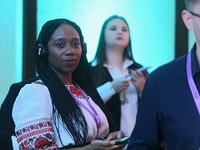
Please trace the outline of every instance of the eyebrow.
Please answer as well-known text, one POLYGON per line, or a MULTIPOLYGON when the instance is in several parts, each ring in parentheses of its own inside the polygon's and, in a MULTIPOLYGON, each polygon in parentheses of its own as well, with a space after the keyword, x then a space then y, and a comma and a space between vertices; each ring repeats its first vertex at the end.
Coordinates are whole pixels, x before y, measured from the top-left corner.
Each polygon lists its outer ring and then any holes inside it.
MULTIPOLYGON (((61 41, 59 40, 64 41, 67 39, 60 37, 62 38, 58 38, 54 40, 57 41, 61 41)), ((70 39, 73 41, 76 40, 80 41, 80 39, 78 38, 74 38, 70 39)))
MULTIPOLYGON (((118 27, 116 25, 112 25, 109 27, 118 27)), ((129 28, 126 26, 122 26, 122 28, 129 28)))
POLYGON ((128 26, 124 26, 121 28, 128 28, 128 26))
POLYGON ((80 38, 72 38, 72 40, 79 40, 80 42, 80 38))

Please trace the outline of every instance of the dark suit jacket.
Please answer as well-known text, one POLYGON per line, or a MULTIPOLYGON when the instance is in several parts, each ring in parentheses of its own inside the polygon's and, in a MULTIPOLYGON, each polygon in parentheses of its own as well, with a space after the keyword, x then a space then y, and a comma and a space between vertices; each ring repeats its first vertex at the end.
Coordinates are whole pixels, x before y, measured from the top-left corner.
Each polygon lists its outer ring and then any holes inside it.
POLYGON ((10 88, 10 89, 4 101, 1 106, 0 115, 0 150, 11 150, 13 149, 12 146, 11 136, 14 135, 15 135, 14 129, 15 127, 12 117, 12 111, 13 105, 18 94, 20 90, 25 84, 29 83, 34 82, 34 81, 39 79, 39 77, 35 77, 29 80, 28 80, 13 84, 10 88))
MULTIPOLYGON (((111 99, 106 103, 106 105, 113 116, 114 120, 116 124, 116 131, 118 131, 120 130, 120 126, 121 110, 121 101, 118 93, 114 95, 113 95, 111 99)), ((97 78, 99 73, 100 67, 98 65, 93 67, 93 66, 89 65, 91 66, 91 72, 96 85, 96 87, 98 87, 102 85, 107 82, 112 81, 114 80, 112 78, 106 67, 103 67, 103 70, 100 72, 102 72, 101 77, 100 79, 97 78)), ((130 66, 127 68, 135 70, 137 69, 143 66, 135 62, 130 66)), ((147 71, 144 71, 143 73, 146 78, 149 73, 147 71)), ((138 98, 139 100, 139 97, 138 98)))

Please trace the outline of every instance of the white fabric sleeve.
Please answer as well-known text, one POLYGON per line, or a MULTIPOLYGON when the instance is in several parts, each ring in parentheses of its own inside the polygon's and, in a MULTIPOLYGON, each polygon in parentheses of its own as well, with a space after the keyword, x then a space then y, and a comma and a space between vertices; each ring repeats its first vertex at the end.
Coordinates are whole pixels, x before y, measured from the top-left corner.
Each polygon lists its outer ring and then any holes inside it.
POLYGON ((17 142, 20 149, 47 149, 52 150, 57 148, 57 144, 55 143, 54 136, 51 119, 52 115, 52 105, 50 95, 47 87, 43 85, 39 84, 31 83, 33 84, 28 84, 23 87, 20 91, 18 96, 17 97, 13 106, 12 116, 15 124, 15 133, 17 138, 17 142))
POLYGON ((116 94, 116 93, 111 84, 111 82, 106 82, 106 83, 98 87, 97 90, 99 93, 104 102, 105 103, 110 100, 113 95, 116 94))
POLYGON ((11 138, 13 150, 19 150, 16 136, 12 135, 11 138))

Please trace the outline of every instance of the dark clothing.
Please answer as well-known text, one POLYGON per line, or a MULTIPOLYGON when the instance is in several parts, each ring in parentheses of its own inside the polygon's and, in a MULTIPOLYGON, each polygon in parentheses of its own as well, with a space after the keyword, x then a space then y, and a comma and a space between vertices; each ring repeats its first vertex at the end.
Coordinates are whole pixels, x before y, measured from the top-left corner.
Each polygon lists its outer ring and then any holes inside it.
MULTIPOLYGON (((120 126, 121 110, 121 102, 119 94, 118 93, 112 96, 112 97, 106 104, 107 107, 113 116, 116 124, 116 131, 118 131, 120 130, 120 126)), ((90 64, 91 68, 91 71, 96 87, 98 87, 104 84, 104 83, 113 81, 113 80, 107 68, 105 67, 101 68, 103 69, 101 70, 99 65, 95 66, 91 66, 90 64), (98 76, 100 72, 103 73, 99 76, 102 78, 98 79, 98 76)), ((129 67, 127 68, 135 70, 137 69, 143 66, 135 62, 129 67)), ((144 71, 144 76, 146 77, 149 73, 146 71, 144 71)), ((139 100, 139 95, 138 98, 139 100)))
POLYGON ((20 90, 25 84, 30 83, 34 81, 39 79, 39 77, 35 77, 35 78, 14 84, 11 86, 9 91, 4 101, 1 106, 0 115, 0 150, 11 150, 13 149, 12 146, 11 136, 16 134, 15 133, 14 130, 15 130, 15 126, 12 117, 12 111, 13 105, 18 94, 20 90))
MULTIPOLYGON (((128 147, 128 150, 156 150, 160 149, 160 143, 165 139, 169 150, 199 150, 200 136, 200 117, 197 109, 188 83, 186 69, 186 64, 187 54, 168 63, 158 68, 150 74, 147 78, 139 106, 137 117, 136 124, 130 139, 128 147)), ((191 59, 192 73, 197 88, 200 93, 200 70, 198 66, 196 55, 196 47, 194 46, 192 50, 191 59)))

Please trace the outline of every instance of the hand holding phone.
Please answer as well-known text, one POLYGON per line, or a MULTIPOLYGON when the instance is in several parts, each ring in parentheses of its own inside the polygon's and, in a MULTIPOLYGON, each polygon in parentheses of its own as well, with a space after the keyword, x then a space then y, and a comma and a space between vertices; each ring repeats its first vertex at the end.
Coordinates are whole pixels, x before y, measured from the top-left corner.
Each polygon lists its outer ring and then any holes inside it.
POLYGON ((127 136, 127 137, 120 138, 112 140, 109 141, 114 141, 115 143, 115 145, 117 145, 125 143, 129 141, 130 137, 131 136, 127 136))
MULTIPOLYGON (((144 71, 152 67, 150 66, 145 66, 147 67, 142 67, 137 70, 141 71, 144 71)), ((125 78, 130 77, 131 80, 131 78, 130 74, 128 74, 124 76, 127 77, 125 78)))
POLYGON ((141 71, 144 71, 152 67, 150 66, 145 66, 147 67, 142 67, 137 70, 141 71))

